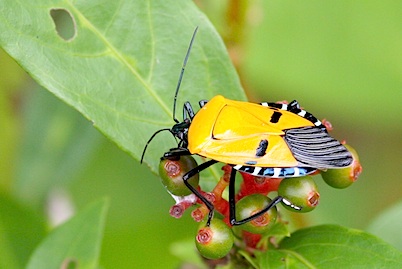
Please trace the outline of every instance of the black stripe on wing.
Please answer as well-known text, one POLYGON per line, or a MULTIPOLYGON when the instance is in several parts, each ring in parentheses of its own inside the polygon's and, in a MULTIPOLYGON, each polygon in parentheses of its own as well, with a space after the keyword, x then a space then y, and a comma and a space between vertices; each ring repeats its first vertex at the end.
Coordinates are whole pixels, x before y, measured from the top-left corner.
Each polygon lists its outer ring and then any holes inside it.
MULTIPOLYGON (((310 113, 306 111, 301 109, 300 104, 295 100, 294 100, 288 104, 278 103, 266 102, 260 103, 261 105, 266 107, 277 108, 281 110, 285 110, 293 113, 308 120, 314 124, 317 127, 325 131, 327 130, 320 120, 319 120, 310 113)), ((279 120, 275 121, 275 120, 278 116, 278 114, 275 115, 275 111, 271 118, 270 122, 275 123, 279 120)))
POLYGON ((296 128, 285 130, 285 134, 284 138, 295 158, 300 164, 311 167, 315 167, 322 170, 329 168, 340 168, 349 166, 353 160, 351 153, 338 141, 330 136, 328 133, 317 127, 308 126, 306 127, 296 128))

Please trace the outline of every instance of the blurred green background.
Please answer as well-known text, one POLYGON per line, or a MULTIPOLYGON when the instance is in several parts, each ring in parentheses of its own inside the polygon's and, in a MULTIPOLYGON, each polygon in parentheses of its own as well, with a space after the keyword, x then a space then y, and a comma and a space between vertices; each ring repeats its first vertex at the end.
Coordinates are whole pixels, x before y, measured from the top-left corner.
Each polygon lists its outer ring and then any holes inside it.
MULTIPOLYGON (((401 113, 402 93, 402 1, 298 1, 261 1, 251 4, 245 1, 197 1, 223 36, 250 100, 257 101, 298 100, 302 106, 319 118, 328 118, 335 128, 333 135, 340 140, 344 139, 358 151, 364 171, 359 180, 347 190, 336 190, 327 186, 316 176, 321 195, 321 205, 314 211, 307 214, 288 215, 295 227, 328 223, 334 223, 365 230, 377 216, 402 199, 401 175, 402 127, 401 113)), ((78 210, 100 197, 109 196, 111 202, 101 254, 101 265, 105 268, 175 268, 180 262, 174 242, 191 241, 197 225, 187 213, 180 221, 169 217, 168 210, 174 202, 165 191, 158 178, 100 134, 81 115, 35 84, 2 50, 0 56, 0 178, 1 211, 10 210, 10 217, 19 219, 21 226, 12 228, 16 238, 0 238, 0 250, 6 251, 5 243, 25 246, 19 250, 20 260, 15 262, 15 268, 21 268, 26 262, 32 249, 50 226, 47 212, 49 201, 68 201, 65 211, 78 210), (34 233, 22 234, 30 225, 41 228, 34 233)), ((402 234, 382 235, 380 229, 379 234, 389 241, 402 234)), ((3 256, 13 259, 9 252, 3 256)), ((0 222, 4 229, 6 220, 0 222)), ((188 68, 185 72, 197 72, 188 68)))

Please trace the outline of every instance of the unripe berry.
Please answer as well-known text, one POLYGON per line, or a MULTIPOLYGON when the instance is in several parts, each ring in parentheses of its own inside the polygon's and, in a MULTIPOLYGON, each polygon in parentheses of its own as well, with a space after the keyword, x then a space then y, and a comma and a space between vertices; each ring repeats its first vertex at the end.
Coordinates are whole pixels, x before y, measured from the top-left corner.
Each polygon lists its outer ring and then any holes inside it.
MULTIPOLYGON (((267 196, 260 194, 253 194, 245 197, 238 201, 236 205, 236 220, 242 220, 251 216, 259 212, 263 209, 267 207, 271 201, 267 196)), ((276 221, 277 213, 276 207, 273 207, 262 215, 246 223, 239 226, 238 227, 243 230, 256 234, 263 234, 267 232, 276 221)))
MULTIPOLYGON (((179 160, 174 160, 162 158, 159 165, 159 174, 161 178, 162 183, 171 194, 178 196, 184 196, 188 195, 192 193, 187 187, 184 183, 183 176, 193 168, 197 167, 197 164, 193 157, 189 155, 184 156, 180 156, 179 160)), ((195 188, 198 186, 199 176, 200 175, 196 174, 187 181, 195 188)))
POLYGON ((353 158, 353 162, 349 167, 336 169, 329 169, 326 171, 321 171, 321 175, 325 182, 332 187, 337 188, 345 188, 349 186, 358 179, 358 177, 362 171, 362 167, 360 164, 358 155, 356 151, 349 145, 344 145, 351 153, 353 158))
POLYGON ((219 259, 227 255, 231 249, 233 245, 234 241, 234 237, 232 232, 230 228, 220 219, 215 218, 211 220, 210 226, 206 226, 206 222, 205 221, 200 224, 195 240, 196 246, 198 250, 202 256, 208 259, 219 259))
POLYGON ((289 178, 283 179, 279 186, 278 191, 278 195, 283 197, 282 202, 288 210, 298 212, 308 212, 314 209, 318 205, 320 196, 316 185, 313 179, 308 176, 303 177, 299 177, 289 178))

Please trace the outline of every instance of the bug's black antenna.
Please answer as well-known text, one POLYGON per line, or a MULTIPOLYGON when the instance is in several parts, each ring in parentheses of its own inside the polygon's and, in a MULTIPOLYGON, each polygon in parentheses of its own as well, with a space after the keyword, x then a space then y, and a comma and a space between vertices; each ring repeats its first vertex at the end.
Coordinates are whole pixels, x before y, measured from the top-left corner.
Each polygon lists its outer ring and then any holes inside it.
POLYGON ((146 144, 142 153, 141 159, 140 163, 142 164, 145 153, 147 148, 149 144, 157 134, 163 131, 172 131, 168 128, 163 128, 165 129, 161 129, 155 132, 150 138, 146 144))
POLYGON ((185 69, 193 43, 194 40, 197 32, 198 30, 198 25, 195 29, 189 45, 182 67, 178 82, 175 93, 173 107, 173 119, 176 123, 180 123, 179 122, 175 116, 176 106, 177 97, 178 93, 181 83, 184 73, 185 69))

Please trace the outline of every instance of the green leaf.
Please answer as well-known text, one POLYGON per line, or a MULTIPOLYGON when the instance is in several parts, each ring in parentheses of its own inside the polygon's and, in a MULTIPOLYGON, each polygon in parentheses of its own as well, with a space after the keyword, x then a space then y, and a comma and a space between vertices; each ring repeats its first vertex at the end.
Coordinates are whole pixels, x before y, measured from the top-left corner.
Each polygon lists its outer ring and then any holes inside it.
POLYGON ((358 230, 350 229, 334 225, 322 225, 299 230, 294 233, 288 238, 284 238, 280 243, 278 249, 270 250, 266 252, 257 254, 260 268, 355 268, 402 268, 402 253, 374 236, 358 230))
POLYGON ((14 269, 15 268, 23 268, 35 247, 45 235, 45 224, 41 217, 30 210, 25 208, 8 196, 0 192, 0 257, 0 268, 14 269))
MULTIPOLYGON (((200 27, 190 57, 178 99, 178 111, 182 111, 180 105, 187 100, 194 104, 202 99, 208 99, 219 93, 233 99, 246 99, 222 41, 206 17, 198 9, 192 1, 183 0, 175 1, 73 1, 59 1, 41 0, 34 3, 23 1, 0 1, 0 45, 41 85, 78 110, 106 135, 139 160, 146 141, 156 130, 173 126, 172 109, 173 97, 184 57, 192 34, 196 26, 200 27), (58 35, 52 16, 61 9, 73 27, 71 38, 67 40, 64 34, 58 35)), ((153 171, 157 171, 157 164, 162 153, 177 144, 169 133, 155 139, 147 152, 145 159, 153 171)))
POLYGON ((290 236, 289 228, 287 223, 280 222, 276 222, 272 227, 267 233, 262 236, 266 237, 270 237, 273 236, 283 238, 281 237, 286 237, 290 236))
POLYGON ((402 201, 381 213, 372 223, 371 223, 367 229, 367 231, 381 238, 387 242, 391 244, 397 248, 402 251, 402 239, 401 232, 400 223, 402 223, 402 201))
POLYGON ((55 229, 52 233, 47 236, 44 241, 40 244, 31 257, 27 267, 29 269, 39 269, 68 268, 68 264, 75 265, 81 269, 92 268, 97 268, 103 234, 103 232, 108 204, 107 200, 104 199, 91 205, 68 221, 55 229))

